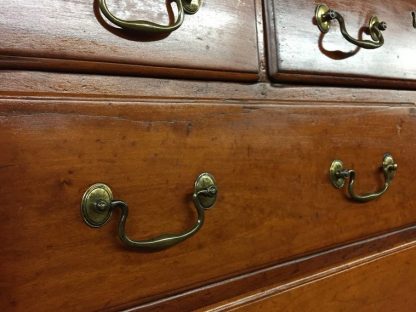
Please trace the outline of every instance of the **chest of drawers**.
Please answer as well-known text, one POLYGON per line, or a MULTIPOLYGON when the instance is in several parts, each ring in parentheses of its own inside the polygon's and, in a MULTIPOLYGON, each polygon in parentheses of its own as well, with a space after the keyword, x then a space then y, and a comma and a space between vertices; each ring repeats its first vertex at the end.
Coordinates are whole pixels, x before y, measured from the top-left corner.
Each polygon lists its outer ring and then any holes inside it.
MULTIPOLYGON (((412 158, 416 148, 413 64, 387 62, 378 76, 380 68, 363 62, 365 48, 345 60, 327 58, 314 40, 321 33, 313 21, 316 5, 306 1, 288 4, 283 1, 204 1, 198 13, 185 16, 182 25, 171 33, 149 34, 119 29, 101 14, 98 1, 44 1, 31 5, 24 2, 3 3, 1 31, 7 39, 0 49, 0 146, 0 194, 2 199, 0 236, 2 240, 0 306, 3 311, 98 311, 173 311, 246 309, 251 310, 279 310, 300 293, 304 299, 291 309, 295 312, 315 304, 314 293, 327 292, 323 306, 332 309, 387 309, 399 301, 400 287, 411 288, 411 267, 416 232, 412 158), (345 171, 336 169, 338 183, 344 174, 346 186, 336 189, 330 179, 330 167, 335 159, 342 160, 345 171), (299 21, 309 14, 311 26, 302 36, 293 27, 295 5, 300 9, 299 21), (208 184, 194 188, 195 178, 207 171, 215 178, 215 193, 207 194, 208 184), (111 189, 112 197, 98 197, 85 192, 95 183, 103 183, 111 189), (368 291, 374 285, 364 279, 354 283, 360 275, 381 279, 376 293, 368 291), (87 225, 90 216, 109 222, 95 230, 87 225), (309 84, 313 76, 322 86, 289 85, 287 79, 309 84), (396 274, 386 268, 397 263, 406 273, 396 274), (387 151, 395 159, 379 171, 387 151), (372 306, 354 299, 356 294, 371 298, 372 306), (353 292, 332 285, 345 279, 353 292), (353 88, 350 82, 366 87, 384 84, 384 89, 353 88), (216 205, 204 211, 197 206, 207 200, 216 205), (384 296, 393 284, 398 290, 385 300, 384 296), (137 244, 131 248, 125 245, 125 234, 137 244), (312 68, 320 63, 328 67, 327 73, 312 68), (83 197, 91 199, 91 208, 87 214, 83 197), (143 239, 151 248, 135 248, 143 239), (175 236, 180 243, 165 249, 175 236), (298 42, 304 53, 293 53, 298 42), (332 79, 343 86, 328 86, 332 79), (335 300, 343 292, 346 302, 335 300), (360 204, 353 195, 365 197, 360 204), (376 194, 376 199, 366 197, 366 193, 376 194), (263 41, 263 24, 267 31, 263 41)), ((166 20, 162 3, 150 8, 132 1, 107 2, 109 10, 122 19, 150 17, 159 23, 174 23, 176 15, 166 20)), ((405 25, 398 11, 383 9, 374 1, 363 7, 390 20, 392 34, 383 33, 386 44, 375 50, 386 57, 396 29, 405 25)), ((402 310, 410 310, 414 303, 406 290, 402 310)), ((404 1, 398 6, 410 16, 411 3, 404 1)), ((394 54, 408 51, 395 46, 394 54)), ((405 33, 397 37, 404 42, 405 33)))

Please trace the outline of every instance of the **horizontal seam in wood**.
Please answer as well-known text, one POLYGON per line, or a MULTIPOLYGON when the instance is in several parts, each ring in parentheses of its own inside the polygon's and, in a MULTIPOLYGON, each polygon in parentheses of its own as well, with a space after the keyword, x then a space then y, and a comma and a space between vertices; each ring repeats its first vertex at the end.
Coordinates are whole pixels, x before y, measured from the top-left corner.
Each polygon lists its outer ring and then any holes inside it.
MULTIPOLYGON (((160 304, 171 301, 173 301, 177 298, 191 295, 205 290, 212 289, 224 283, 224 282, 229 284, 237 281, 246 279, 250 277, 268 272, 283 267, 293 264, 297 264, 316 258, 330 254, 337 251, 374 242, 383 239, 396 236, 409 231, 416 230, 416 225, 412 224, 392 231, 352 242, 341 244, 322 250, 315 251, 307 254, 298 256, 298 258, 283 260, 277 264, 247 272, 236 276, 214 282, 210 284, 189 290, 184 291, 164 298, 137 305, 129 309, 122 310, 125 312, 131 312, 146 308, 155 307, 160 304)), ((371 259, 372 256, 376 260, 385 253, 388 254, 397 249, 404 248, 409 245, 411 246, 416 245, 416 240, 412 239, 411 241, 388 249, 378 253, 355 260, 349 261, 340 265, 338 265, 322 272, 328 272, 334 269, 334 268, 343 267, 349 263, 357 263, 357 261, 365 261, 362 259, 371 259)), ((281 289, 288 285, 301 281, 316 275, 323 274, 321 272, 278 286, 271 289, 281 289)), ((242 300, 249 297, 246 297, 240 300, 242 300)))
POLYGON ((143 63, 116 62, 106 61, 101 61, 82 59, 63 58, 53 57, 24 56, 13 54, 0 54, 0 66, 7 64, 12 61, 19 62, 35 62, 38 64, 39 61, 48 62, 46 61, 57 62, 69 62, 73 63, 98 64, 106 64, 110 66, 115 65, 124 65, 138 68, 142 67, 145 68, 149 68, 163 70, 169 69, 170 70, 175 70, 188 71, 193 73, 196 71, 203 73, 210 73, 215 74, 215 73, 238 74, 243 74, 258 75, 260 71, 255 71, 243 70, 239 71, 235 70, 228 70, 196 68, 190 67, 183 67, 177 66, 177 67, 158 65, 154 65, 143 63), (8 60, 10 57, 10 61, 8 60))
POLYGON ((109 98, 83 97, 77 98, 64 96, 60 97, 27 96, 21 97, 2 95, 0 98, 0 102, 15 102, 19 104, 34 102, 42 102, 42 104, 72 104, 81 102, 91 104, 99 104, 118 103, 126 105, 154 104, 169 105, 189 105, 198 104, 221 105, 228 105, 232 106, 239 105, 243 106, 253 104, 253 107, 243 107, 247 109, 255 109, 273 107, 300 107, 300 105, 293 105, 298 103, 305 107, 315 108, 332 106, 339 107, 339 106, 346 107, 386 107, 416 107, 416 102, 371 102, 355 100, 354 102, 348 101, 332 100, 334 101, 300 100, 258 99, 222 99, 217 98, 205 99, 175 97, 169 98, 140 97, 134 98, 129 97, 121 98, 109 98))

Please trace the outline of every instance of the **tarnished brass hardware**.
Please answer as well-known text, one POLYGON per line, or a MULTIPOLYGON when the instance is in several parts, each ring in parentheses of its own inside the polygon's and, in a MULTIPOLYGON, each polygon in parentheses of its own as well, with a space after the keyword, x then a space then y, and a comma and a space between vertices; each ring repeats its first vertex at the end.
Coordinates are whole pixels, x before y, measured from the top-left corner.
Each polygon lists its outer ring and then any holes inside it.
POLYGON ((361 40, 355 39, 349 35, 346 29, 344 20, 342 16, 337 12, 333 10, 329 9, 329 7, 324 4, 318 4, 315 11, 316 22, 318 27, 322 33, 327 33, 330 27, 330 22, 335 19, 339 22, 340 26, 340 30, 344 38, 351 43, 363 48, 368 49, 373 49, 381 47, 384 43, 384 39, 381 32, 387 29, 387 24, 384 22, 380 22, 376 16, 371 17, 369 24, 369 31, 371 38, 375 41, 365 40, 361 40))
POLYGON ((129 238, 125 232, 125 226, 128 213, 128 206, 125 202, 118 200, 113 200, 112 190, 106 185, 101 183, 93 185, 84 193, 81 204, 81 212, 84 220, 87 225, 97 228, 102 226, 108 221, 111 216, 113 209, 117 207, 121 208, 121 214, 118 226, 118 233, 120 240, 127 246, 136 249, 142 249, 157 250, 167 248, 185 240, 192 236, 200 230, 204 223, 204 210, 213 207, 216 201, 218 192, 216 182, 213 176, 207 172, 199 175, 195 182, 195 187, 193 197, 193 201, 197 212, 198 218, 195 224, 187 231, 177 234, 163 234, 147 240, 136 241, 129 238))
POLYGON ((191 14, 195 14, 199 10, 202 5, 202 0, 172 0, 176 3, 178 10, 178 15, 176 21, 171 25, 162 25, 155 23, 149 21, 141 20, 130 21, 121 19, 112 14, 107 7, 106 0, 99 0, 99 7, 101 11, 111 22, 120 27, 124 29, 133 30, 142 32, 153 33, 168 33, 174 31, 182 25, 184 18, 184 13, 191 14))
POLYGON ((415 12, 411 12, 413 21, 413 27, 416 28, 416 13, 415 12))
POLYGON ((331 165, 330 170, 330 179, 332 184, 337 188, 342 188, 344 185, 346 180, 349 178, 348 191, 350 198, 355 201, 361 202, 365 202, 370 201, 379 197, 386 192, 391 182, 394 177, 398 167, 393 158, 391 154, 386 153, 383 158, 382 167, 383 172, 385 179, 384 187, 380 190, 374 193, 359 195, 355 194, 354 190, 354 186, 356 174, 354 170, 344 169, 342 161, 338 160, 334 160, 331 165))

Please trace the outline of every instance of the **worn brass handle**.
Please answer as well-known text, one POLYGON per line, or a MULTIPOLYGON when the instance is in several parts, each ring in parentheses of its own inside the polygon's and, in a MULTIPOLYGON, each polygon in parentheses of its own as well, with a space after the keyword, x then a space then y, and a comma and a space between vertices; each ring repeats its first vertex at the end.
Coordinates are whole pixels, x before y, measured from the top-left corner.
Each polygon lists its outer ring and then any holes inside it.
POLYGON ((141 20, 130 21, 121 19, 112 14, 107 7, 106 0, 99 0, 99 7, 101 11, 111 22, 120 27, 124 29, 139 31, 143 32, 158 33, 168 33, 174 31, 182 25, 184 18, 184 13, 190 14, 194 14, 198 11, 202 4, 202 0, 172 0, 176 3, 178 10, 178 15, 176 21, 171 25, 163 25, 155 23, 149 21, 141 20))
POLYGON ((122 242, 127 246, 136 249, 144 249, 157 250, 167 248, 185 240, 199 231, 204 223, 204 210, 210 208, 215 204, 217 196, 217 187, 214 177, 208 173, 203 173, 196 178, 193 200, 197 212, 198 218, 195 224, 188 230, 178 234, 163 234, 147 240, 142 240, 136 241, 129 238, 125 232, 125 226, 128 214, 128 204, 119 200, 113 200, 112 190, 106 185, 101 183, 92 185, 85 193, 82 199, 81 208, 81 213, 86 224, 92 227, 100 227, 106 223, 111 216, 113 209, 117 207, 121 208, 121 214, 118 226, 118 235, 122 242))
POLYGON ((336 19, 339 23, 341 32, 344 38, 351 43, 363 48, 368 49, 373 49, 381 47, 384 43, 384 39, 381 31, 387 30, 387 24, 384 22, 380 22, 376 16, 371 17, 369 24, 369 31, 371 38, 375 41, 365 40, 359 40, 354 38, 349 35, 346 29, 344 20, 342 16, 337 12, 333 10, 329 9, 329 7, 324 4, 320 4, 316 6, 315 14, 316 20, 318 27, 322 33, 327 33, 330 27, 330 21, 336 19))
POLYGON ((367 202, 375 199, 379 197, 386 192, 397 170, 397 165, 394 161, 393 156, 387 153, 384 156, 382 164, 382 168, 385 179, 384 187, 380 190, 374 193, 359 195, 355 194, 354 190, 354 186, 356 174, 354 170, 344 169, 342 161, 338 160, 334 160, 331 165, 330 170, 330 179, 333 185, 337 188, 342 188, 344 185, 346 180, 349 178, 348 191, 350 198, 355 201, 360 202, 367 202))

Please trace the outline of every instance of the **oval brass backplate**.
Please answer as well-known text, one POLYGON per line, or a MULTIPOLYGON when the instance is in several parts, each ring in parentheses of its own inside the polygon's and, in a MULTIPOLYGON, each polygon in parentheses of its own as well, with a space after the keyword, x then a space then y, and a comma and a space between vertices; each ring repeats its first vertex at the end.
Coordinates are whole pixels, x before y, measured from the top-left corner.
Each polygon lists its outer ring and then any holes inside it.
POLYGON ((336 174, 344 169, 342 161, 338 160, 334 160, 331 165, 330 170, 330 179, 332 184, 337 188, 341 188, 343 187, 345 183, 345 179, 342 177, 340 177, 336 174))
POLYGON ((324 14, 328 12, 329 11, 329 7, 328 6, 324 4, 317 5, 315 13, 316 21, 318 27, 322 33, 327 33, 330 27, 330 21, 324 21, 323 18, 324 14))
POLYGON ((387 168, 395 166, 395 168, 397 168, 397 164, 395 164, 395 162, 391 154, 387 153, 383 156, 383 161, 382 165, 385 171, 386 171, 387 177, 390 181, 391 180, 393 179, 395 175, 397 170, 387 170, 387 168))
POLYGON ((374 31, 371 31, 371 30, 374 25, 379 23, 378 17, 376 16, 372 16, 369 22, 369 30, 370 30, 369 32, 371 37, 374 41, 378 41, 379 39, 377 35, 374 31))
POLYGON ((86 224, 90 226, 95 228, 100 227, 106 223, 110 218, 112 213, 111 204, 113 197, 111 190, 107 185, 101 183, 97 183, 89 187, 87 191, 83 195, 81 206, 81 212, 84 220, 86 224))
POLYGON ((202 0, 185 0, 181 2, 183 3, 182 4, 185 12, 189 14, 194 14, 199 10, 202 5, 202 0))
MULTIPOLYGON (((214 177, 211 174, 207 173, 201 173, 203 174, 199 175, 195 182, 195 194, 196 194, 200 191, 208 189, 211 187, 215 187, 215 190, 217 187, 216 182, 214 177)), ((210 196, 206 196, 202 195, 198 197, 201 205, 203 207, 206 209, 212 208, 214 205, 216 201, 217 197, 217 192, 216 192, 210 196)))

